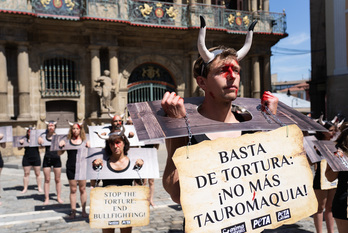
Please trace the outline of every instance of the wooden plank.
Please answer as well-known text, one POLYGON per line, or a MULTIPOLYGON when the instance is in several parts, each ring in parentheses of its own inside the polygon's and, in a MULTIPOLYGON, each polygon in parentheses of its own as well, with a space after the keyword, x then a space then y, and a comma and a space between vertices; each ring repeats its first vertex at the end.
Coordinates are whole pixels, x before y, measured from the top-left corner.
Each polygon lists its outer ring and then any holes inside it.
POLYGON ((303 144, 308 157, 312 163, 315 163, 320 161, 324 158, 319 154, 318 155, 317 149, 316 151, 314 141, 319 141, 314 137, 316 136, 306 136, 305 138, 304 136, 303 144))
POLYGON ((13 147, 28 147, 29 145, 29 143, 26 137, 27 136, 14 136, 13 139, 13 147), (24 142, 22 143, 20 143, 20 139, 21 141, 23 138, 24 142))
POLYGON ((128 152, 128 156, 130 160, 130 164, 129 168, 122 172, 116 173, 110 170, 107 165, 109 158, 104 149, 100 148, 88 148, 87 167, 87 179, 139 179, 139 175, 142 178, 159 178, 159 169, 157 153, 157 149, 153 148, 130 148, 128 152), (99 171, 93 170, 92 166, 92 162, 98 158, 103 159, 103 168, 99 171), (144 163, 143 167, 139 170, 139 174, 133 169, 137 159, 143 159, 144 163))
MULTIPOLYGON (((197 134, 227 131, 246 131, 273 130, 279 128, 280 124, 273 120, 269 123, 259 109, 260 99, 250 98, 238 98, 232 103, 240 109, 245 109, 250 120, 236 124, 226 123, 211 120, 202 116, 197 110, 203 101, 204 97, 192 97, 184 99, 186 112, 187 110, 190 127, 193 134, 197 134)), ((161 100, 156 101, 127 104, 128 109, 133 120, 134 125, 138 134, 139 140, 143 140, 180 137, 189 135, 184 119, 176 119, 165 116, 165 113, 161 107, 161 100)), ((280 102, 278 108, 276 117, 286 125, 296 124, 302 131, 327 131, 325 128, 311 119, 295 110, 280 102)))
POLYGON ((12 126, 1 126, 0 129, 0 134, 3 134, 4 135, 2 139, 1 138, 0 143, 8 142, 12 142, 13 139, 12 126))
MULTIPOLYGON (((68 150, 76 150, 84 148, 86 148, 86 144, 87 140, 83 141, 80 145, 73 145, 67 137, 67 135, 53 135, 52 137, 50 151, 68 150), (59 142, 63 140, 65 142, 65 146, 63 147, 59 147, 59 142)), ((88 138, 88 134, 86 134, 87 139, 88 138)))
MULTIPOLYGON (((104 132, 106 137, 110 132, 111 124, 106 125, 92 126, 88 126, 88 127, 90 134, 89 133, 90 147, 93 148, 97 147, 104 148, 105 146, 105 140, 100 138, 95 132, 99 133, 101 136, 104 132)), ((134 125, 123 125, 125 129, 125 134, 129 140, 130 146, 141 146, 145 145, 145 143, 139 141, 134 125), (134 136, 130 138, 128 136, 130 132, 134 133, 134 136)))
POLYGON ((336 172, 341 171, 348 171, 348 162, 346 158, 347 157, 339 158, 333 154, 337 150, 335 146, 335 142, 331 141, 322 141, 324 140, 320 141, 314 142, 320 152, 324 157, 325 158, 332 169, 332 170, 336 172))
MULTIPOLYGON (((30 137, 30 141, 29 146, 32 147, 45 146, 49 146, 51 145, 51 141, 48 141, 46 138, 47 134, 47 130, 45 129, 38 129, 36 130, 31 130, 30 137), (43 141, 43 144, 41 145, 38 144, 38 138, 41 137, 42 137, 43 141)), ((67 135, 69 131, 69 128, 57 128, 54 132, 58 135, 67 135)))

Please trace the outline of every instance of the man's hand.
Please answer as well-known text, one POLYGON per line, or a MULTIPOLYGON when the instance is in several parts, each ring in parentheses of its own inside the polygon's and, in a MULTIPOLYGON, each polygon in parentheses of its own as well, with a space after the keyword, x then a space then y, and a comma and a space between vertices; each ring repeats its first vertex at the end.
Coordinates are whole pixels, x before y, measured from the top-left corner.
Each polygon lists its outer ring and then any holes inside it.
POLYGON ((278 103, 279 102, 278 98, 273 95, 272 94, 271 92, 267 91, 265 91, 261 99, 261 106, 262 111, 265 111, 265 105, 270 110, 272 114, 276 115, 278 103))
POLYGON ((164 111, 167 115, 168 116, 174 118, 182 118, 186 116, 186 110, 184 104, 184 99, 179 96, 177 96, 175 92, 169 93, 170 92, 166 92, 163 97, 162 102, 161 100, 161 105, 164 111))

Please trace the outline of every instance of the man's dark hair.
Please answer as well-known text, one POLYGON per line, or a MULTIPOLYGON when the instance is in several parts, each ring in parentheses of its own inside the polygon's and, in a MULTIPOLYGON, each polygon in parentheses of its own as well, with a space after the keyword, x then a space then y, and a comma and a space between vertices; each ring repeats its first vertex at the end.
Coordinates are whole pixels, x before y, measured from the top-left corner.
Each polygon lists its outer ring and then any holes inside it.
POLYGON ((210 63, 206 64, 204 62, 201 56, 198 58, 194 64, 194 68, 193 69, 194 73, 194 77, 197 78, 199 76, 201 76, 207 78, 207 76, 210 70, 211 63, 218 57, 221 59, 224 59, 231 56, 235 58, 236 60, 237 56, 237 52, 235 49, 231 48, 227 48, 223 46, 217 46, 219 47, 214 47, 209 49, 210 53, 212 51, 219 50, 223 50, 223 52, 216 56, 210 63), (203 64, 204 66, 203 71, 202 68, 203 64))

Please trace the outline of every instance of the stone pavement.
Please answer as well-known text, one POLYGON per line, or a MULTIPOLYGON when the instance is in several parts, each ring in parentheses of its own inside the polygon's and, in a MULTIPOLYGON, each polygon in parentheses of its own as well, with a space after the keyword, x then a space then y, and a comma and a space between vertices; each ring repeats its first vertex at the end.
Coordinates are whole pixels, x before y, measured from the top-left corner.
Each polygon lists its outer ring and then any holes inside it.
MULTIPOLYGON (((32 170, 30 176, 29 189, 27 193, 21 194, 23 186, 23 170, 21 164, 21 158, 12 157, 10 158, 4 158, 5 162, 5 166, 2 170, 0 179, 1 187, 0 192, 2 205, 0 207, 0 233, 7 233, 47 232, 101 232, 101 229, 91 229, 87 219, 81 217, 81 208, 78 208, 77 218, 73 220, 68 220, 64 218, 70 212, 69 195, 69 187, 64 168, 61 176, 62 182, 62 197, 65 203, 60 205, 56 199, 53 173, 51 174, 50 193, 50 205, 43 205, 44 198, 44 194, 38 192, 34 173, 32 170)), ((155 193, 154 197, 155 207, 150 207, 150 224, 145 227, 133 227, 133 233, 157 232, 162 233, 182 233, 183 214, 180 206, 171 201, 169 196, 162 187, 161 179, 155 179, 155 193)), ((312 218, 308 217, 300 221, 295 224, 284 226, 274 230, 268 230, 263 232, 284 233, 300 233, 316 232, 312 218)), ((158 154, 158 158, 160 170, 162 176, 166 158, 165 148, 161 144, 158 154)), ((62 156, 63 167, 65 167, 65 162, 66 156, 62 156)), ((88 183, 87 191, 89 196, 90 188, 88 183)), ((77 201, 79 204, 79 192, 77 201)), ((86 204, 89 205, 89 197, 86 204)), ((43 175, 41 172, 42 181, 43 183, 43 175)), ((327 228, 323 227, 325 233, 327 228)), ((117 228, 115 232, 120 232, 117 228)), ((90 210, 88 205, 87 211, 90 210)))

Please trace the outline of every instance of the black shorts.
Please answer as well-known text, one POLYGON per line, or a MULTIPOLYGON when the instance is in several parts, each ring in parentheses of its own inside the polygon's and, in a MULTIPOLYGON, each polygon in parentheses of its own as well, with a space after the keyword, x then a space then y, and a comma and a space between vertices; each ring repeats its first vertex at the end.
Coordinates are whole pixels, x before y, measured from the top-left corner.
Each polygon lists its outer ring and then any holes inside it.
POLYGON ((4 164, 3 158, 2 157, 0 152, 0 168, 3 168, 4 164))
POLYGON ((24 167, 29 166, 41 166, 41 160, 39 156, 39 159, 35 158, 36 159, 30 158, 25 157, 27 156, 23 156, 22 162, 22 166, 24 167))
POLYGON ((66 171, 67 179, 70 180, 75 180, 75 175, 76 167, 66 167, 66 171))
POLYGON ((56 157, 50 158, 52 157, 46 157, 45 155, 43 162, 43 168, 47 167, 51 167, 53 166, 55 168, 61 168, 62 166, 61 160, 60 157, 56 157))

